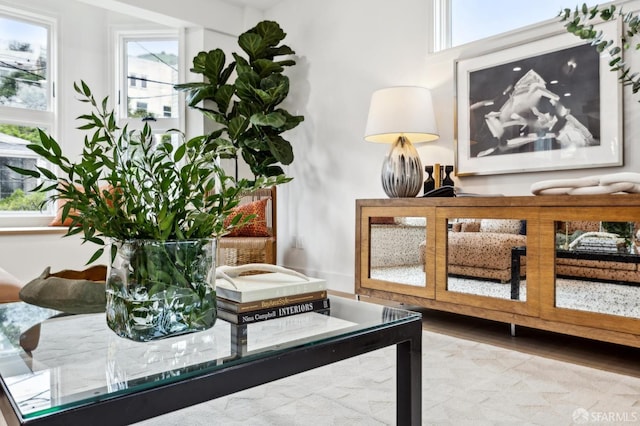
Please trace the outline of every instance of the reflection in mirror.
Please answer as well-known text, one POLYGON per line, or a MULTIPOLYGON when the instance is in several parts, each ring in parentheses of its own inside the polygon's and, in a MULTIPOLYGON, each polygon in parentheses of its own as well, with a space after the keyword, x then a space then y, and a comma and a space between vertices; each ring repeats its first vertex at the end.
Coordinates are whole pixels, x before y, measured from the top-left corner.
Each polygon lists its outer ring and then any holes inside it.
POLYGON ((449 223, 447 255, 447 290, 450 291, 513 300, 526 301, 526 221, 518 219, 458 218, 450 218, 449 223))
POLYGON ((426 287, 426 280, 424 266, 424 250, 426 238, 426 217, 371 217, 369 225, 370 229, 370 265, 369 278, 404 284, 426 287))
POLYGON ((616 315, 625 317, 640 318, 640 257, 638 253, 638 232, 640 228, 640 222, 621 222, 567 220, 554 222, 556 241, 555 268, 555 285, 556 307, 616 315))

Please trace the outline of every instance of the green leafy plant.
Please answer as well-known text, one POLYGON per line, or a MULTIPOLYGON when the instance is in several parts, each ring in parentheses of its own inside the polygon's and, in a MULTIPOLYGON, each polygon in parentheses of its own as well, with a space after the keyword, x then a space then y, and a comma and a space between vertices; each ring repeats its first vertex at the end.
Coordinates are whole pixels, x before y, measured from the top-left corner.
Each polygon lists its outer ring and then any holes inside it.
POLYGON ((287 36, 276 22, 263 21, 239 36, 238 43, 246 57, 233 52, 234 60, 227 65, 224 52, 220 49, 199 53, 193 60, 192 72, 203 75, 205 81, 177 85, 176 89, 187 92, 188 105, 199 110, 219 126, 216 130, 200 137, 211 149, 220 150, 222 158, 232 158, 236 160, 236 171, 239 153, 255 176, 275 176, 283 174, 283 169, 277 164, 290 165, 294 158, 292 145, 280 134, 295 127, 304 120, 304 116, 294 116, 279 106, 289 94, 289 78, 283 74, 284 67, 296 65, 293 59, 276 60, 277 57, 295 54, 292 49, 279 43, 287 36), (230 81, 235 70, 236 80, 230 81))
MULTIPOLYGON (((29 149, 60 169, 61 176, 46 168, 37 166, 37 170, 9 167, 18 173, 43 180, 33 191, 49 193, 47 201, 66 200, 62 212, 62 219, 71 218, 66 236, 82 233, 82 239, 100 246, 88 262, 92 262, 101 256, 109 240, 124 241, 143 239, 164 241, 208 238, 223 235, 235 227, 244 224, 253 217, 236 215, 225 225, 225 220, 237 205, 243 192, 279 184, 290 180, 283 175, 267 177, 259 176, 253 181, 235 179, 227 175, 217 162, 217 157, 227 154, 229 147, 222 145, 212 148, 204 138, 198 137, 185 141, 181 134, 176 133, 181 143, 174 144, 164 139, 156 141, 148 124, 138 133, 117 126, 114 112, 108 106, 108 97, 98 103, 85 82, 73 85, 81 101, 91 105, 92 112, 77 118, 84 123, 79 128, 93 133, 84 137, 84 146, 79 161, 74 162, 64 155, 59 144, 43 131, 39 131, 39 142, 26 145, 29 149)), ((118 245, 112 244, 110 256, 115 257, 118 245)))
POLYGON ((577 6, 574 10, 567 8, 562 10, 559 14, 562 22, 566 22, 565 27, 568 32, 589 42, 600 52, 607 52, 611 57, 609 64, 610 70, 618 73, 620 82, 626 86, 631 86, 633 93, 637 93, 640 89, 640 73, 632 71, 623 58, 623 51, 633 48, 640 51, 640 43, 633 44, 632 40, 640 31, 640 18, 634 13, 625 13, 614 5, 606 7, 595 6, 589 7, 584 3, 582 6, 577 6), (604 33, 594 28, 595 23, 614 20, 619 18, 623 21, 624 29, 622 36, 619 42, 606 38, 604 33))

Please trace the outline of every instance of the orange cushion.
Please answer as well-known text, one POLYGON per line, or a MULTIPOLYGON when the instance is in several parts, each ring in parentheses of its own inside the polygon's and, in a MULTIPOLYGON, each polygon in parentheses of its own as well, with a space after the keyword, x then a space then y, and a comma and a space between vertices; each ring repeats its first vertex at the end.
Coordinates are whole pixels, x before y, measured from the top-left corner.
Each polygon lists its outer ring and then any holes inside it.
MULTIPOLYGON (((72 218, 69 216, 78 216, 79 212, 75 209, 71 208, 67 217, 63 223, 62 219, 63 207, 69 201, 65 198, 59 198, 57 202, 58 209, 54 218, 49 224, 49 226, 64 226, 69 227, 72 223, 72 218)), ((111 185, 102 185, 98 187, 102 195, 103 190, 108 190, 109 192, 113 192, 111 185)), ((82 187, 78 185, 75 185, 78 190, 83 191, 82 187)), ((81 224, 77 224, 78 227, 81 224)))
MULTIPOLYGON (((57 203, 58 209, 57 207, 56 215, 53 220, 49 224, 49 226, 70 226, 72 222, 72 218, 69 216, 62 222, 62 218, 63 208, 67 201, 67 199, 61 199, 58 199, 57 203)), ((78 212, 73 208, 69 210, 69 215, 78 216, 78 212)))
POLYGON ((266 209, 269 198, 264 199, 241 205, 234 208, 229 216, 225 220, 225 226, 229 226, 233 218, 239 214, 243 216, 254 215, 256 216, 243 226, 235 228, 227 235, 234 237, 265 237, 270 236, 269 230, 267 226, 266 215, 266 209))

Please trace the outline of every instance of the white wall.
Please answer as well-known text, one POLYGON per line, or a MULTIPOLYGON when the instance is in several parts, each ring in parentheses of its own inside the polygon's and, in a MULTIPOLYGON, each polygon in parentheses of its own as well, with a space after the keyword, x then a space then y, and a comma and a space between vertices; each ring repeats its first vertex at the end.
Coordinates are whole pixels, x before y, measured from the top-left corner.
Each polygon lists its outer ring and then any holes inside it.
POLYGON ((266 12, 266 17, 278 21, 288 35, 284 42, 296 50, 298 64, 287 72, 291 79, 291 94, 286 105, 291 111, 305 115, 305 122, 285 136, 293 143, 295 159, 287 171, 295 180, 279 188, 279 259, 282 264, 327 279, 331 288, 343 291, 353 291, 355 238, 355 199, 385 197, 380 182, 380 167, 389 146, 364 142, 363 137, 371 92, 379 88, 395 85, 430 85, 425 75, 428 32, 427 17, 428 13, 427 2, 420 0, 349 0, 302 1, 288 0, 266 12), (295 238, 302 240, 303 249, 292 248, 295 238))

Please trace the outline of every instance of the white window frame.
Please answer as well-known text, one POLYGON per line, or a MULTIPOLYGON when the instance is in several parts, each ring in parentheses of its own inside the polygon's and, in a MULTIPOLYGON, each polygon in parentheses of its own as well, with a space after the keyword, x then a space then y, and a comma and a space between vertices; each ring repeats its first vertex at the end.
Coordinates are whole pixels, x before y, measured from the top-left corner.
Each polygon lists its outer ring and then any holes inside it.
POLYGON ((433 31, 430 49, 430 52, 438 52, 450 48, 452 43, 451 0, 432 0, 430 3, 430 12, 433 31))
MULTIPOLYGON (((58 113, 58 100, 55 95, 55 89, 57 78, 57 67, 58 21, 53 17, 4 6, 0 6, 0 13, 4 17, 46 27, 48 35, 47 46, 48 50, 47 55, 47 109, 43 111, 9 107, 0 105, 0 123, 5 124, 39 128, 56 137, 58 113)), ((33 227, 47 226, 55 215, 54 206, 49 204, 48 208, 41 212, 0 212, 0 228, 33 227)), ((36 154, 27 156, 38 158, 36 154)), ((8 151, 6 156, 12 156, 8 151)))
MULTIPOLYGON (((114 31, 114 38, 113 56, 115 60, 115 73, 114 90, 118 123, 120 127, 127 125, 130 130, 141 130, 145 123, 139 118, 127 118, 127 104, 125 96, 129 87, 129 79, 126 74, 127 68, 127 60, 125 44, 127 40, 136 39, 168 39, 177 38, 179 55, 178 70, 178 79, 181 83, 185 78, 184 43, 184 30, 130 29, 122 28, 114 31)), ((185 117, 185 104, 184 95, 178 94, 178 117, 171 118, 160 115, 153 122, 152 129, 154 134, 166 133, 170 129, 184 129, 185 117)))
MULTIPOLYGON (((430 54, 445 51, 449 49, 455 49, 460 47, 461 45, 452 46, 453 39, 452 34, 453 29, 452 16, 452 0, 433 0, 429 3, 428 18, 432 28, 433 29, 429 35, 428 49, 430 54)), ((525 31, 540 28, 544 28, 550 24, 544 21, 534 23, 476 40, 470 41, 464 44, 469 44, 476 43, 480 40, 495 39, 505 39, 512 35, 517 35, 525 31)), ((620 6, 633 0, 620 0, 614 2, 620 6)), ((572 8, 576 6, 569 3, 565 6, 572 8)), ((490 1, 481 4, 491 5, 490 1)), ((604 5, 612 3, 603 2, 604 5)))

